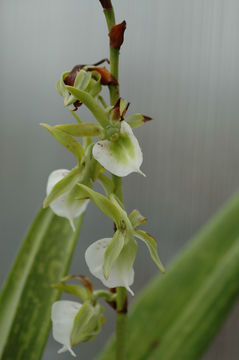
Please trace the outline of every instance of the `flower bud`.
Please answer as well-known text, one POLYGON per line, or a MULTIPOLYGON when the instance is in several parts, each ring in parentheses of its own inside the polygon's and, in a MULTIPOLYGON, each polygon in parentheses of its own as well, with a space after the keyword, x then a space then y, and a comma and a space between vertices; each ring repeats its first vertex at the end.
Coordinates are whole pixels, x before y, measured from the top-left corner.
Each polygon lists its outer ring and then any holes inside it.
POLYGON ((60 353, 64 352, 68 350, 73 356, 76 356, 71 348, 72 344, 71 343, 71 333, 73 328, 74 320, 77 314, 82 306, 80 303, 72 301, 61 300, 54 303, 52 307, 51 317, 53 325, 53 338, 58 342, 64 346, 57 352, 60 353))
POLYGON ((124 262, 124 257, 119 257, 115 262, 111 269, 108 279, 105 278, 103 271, 104 258, 105 252, 110 243, 112 239, 110 238, 105 238, 97 241, 90 245, 87 249, 85 255, 85 259, 91 273, 97 278, 102 281, 103 284, 107 287, 112 288, 120 286, 125 287, 132 295, 134 294, 130 287, 133 283, 134 279, 134 271, 132 267, 129 268, 125 262, 127 260, 126 258, 124 262))
MULTIPOLYGON (((53 212, 57 215, 68 219, 72 227, 73 231, 75 231, 75 228, 73 220, 74 218, 79 216, 86 210, 89 200, 76 200, 75 187, 67 191, 49 204, 53 212)), ((70 171, 65 169, 59 169, 52 172, 49 176, 47 184, 47 188, 46 192, 48 196, 53 188, 57 183, 68 175, 70 171)))
POLYGON ((99 141, 94 145, 93 150, 93 155, 96 160, 107 170, 113 174, 121 177, 126 176, 132 172, 136 172, 140 173, 144 175, 140 169, 143 159, 142 152, 139 145, 137 138, 135 137, 131 128, 125 121, 122 121, 119 135, 117 139, 113 140, 107 140, 99 141))

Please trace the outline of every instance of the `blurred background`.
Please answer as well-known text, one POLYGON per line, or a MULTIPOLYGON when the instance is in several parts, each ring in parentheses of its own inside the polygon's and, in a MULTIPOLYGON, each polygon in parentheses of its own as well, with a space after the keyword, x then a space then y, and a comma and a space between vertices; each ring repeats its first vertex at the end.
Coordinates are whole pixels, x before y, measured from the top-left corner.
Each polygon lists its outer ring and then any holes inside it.
MULTIPOLYGON (((121 95, 131 103, 129 113, 140 112, 155 119, 135 131, 144 153, 143 171, 147 174, 146 179, 135 173, 124 179, 124 195, 128 211, 138 208, 149 220, 145 228, 160 240, 159 249, 161 258, 166 265, 214 213, 239 187, 239 124, 238 120, 239 108, 238 94, 239 86, 239 0, 120 0, 114 1, 117 21, 127 20, 124 46, 121 50, 120 67, 121 95)), ((1 245, 0 280, 2 284, 12 264, 27 228, 33 219, 44 198, 47 178, 50 172, 59 168, 71 169, 74 165, 74 158, 43 129, 39 126, 40 122, 55 124, 74 122, 72 116, 64 106, 62 99, 55 90, 55 84, 61 73, 72 68, 76 64, 92 63, 108 56, 108 39, 104 16, 98 1, 66 0, 1 0, 0 7, 0 106, 1 124, 0 139, 1 187, 0 202, 1 245)), ((71 273, 89 273, 84 262, 84 251, 92 241, 112 235, 112 223, 91 203, 88 208, 71 268, 71 273)), ((221 331, 202 360, 238 360, 239 307, 236 307, 221 331)), ((133 289, 137 294, 158 271, 144 248, 140 247, 136 263, 136 277, 133 289)), ((100 350, 113 329, 113 312, 109 309, 107 313, 107 322, 101 334, 91 344, 82 344, 76 350, 81 359, 92 360, 100 350)), ((72 358, 68 354, 61 356, 56 354, 59 345, 53 341, 51 334, 42 360, 72 358)), ((82 119, 92 121, 91 115, 84 109, 79 109, 82 119)))

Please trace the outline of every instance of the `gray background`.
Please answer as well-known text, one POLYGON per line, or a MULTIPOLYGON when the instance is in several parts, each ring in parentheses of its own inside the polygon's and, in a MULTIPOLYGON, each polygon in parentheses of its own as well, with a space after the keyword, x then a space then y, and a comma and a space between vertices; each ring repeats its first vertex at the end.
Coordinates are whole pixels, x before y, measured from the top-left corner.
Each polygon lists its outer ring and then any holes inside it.
MULTIPOLYGON (((118 21, 126 19, 128 24, 125 43, 121 52, 120 68, 121 94, 131 102, 130 113, 141 112, 151 116, 156 120, 135 131, 144 152, 143 170, 148 176, 131 175, 124 180, 125 200, 129 210, 136 207, 149 219, 146 229, 160 239, 160 255, 166 265, 202 225, 238 187, 239 180, 238 137, 239 125, 238 121, 239 105, 238 97, 239 31, 239 0, 123 0, 115 1, 118 21)), ((94 62, 108 55, 107 33, 103 14, 97 0, 40 0, 1 0, 0 11, 0 51, 1 130, 0 134, 1 192, 0 196, 2 241, 0 247, 1 258, 0 275, 2 283, 10 268, 27 227, 34 216, 44 197, 46 181, 49 173, 56 168, 72 168, 75 159, 38 125, 41 121, 53 124, 73 121, 64 106, 62 100, 55 90, 55 84, 61 73, 76 64, 94 62)), ((88 272, 84 263, 84 251, 91 242, 111 235, 111 223, 91 204, 88 209, 72 266, 71 273, 88 272)), ((239 309, 237 307, 203 359, 238 360, 239 309)), ((140 248, 136 264, 136 279, 133 287, 136 293, 149 281, 156 272, 147 252, 140 248)), ((93 343, 80 345, 78 349, 79 358, 92 360, 113 328, 109 320, 103 332, 93 343)), ((71 359, 68 355, 56 356, 58 345, 50 337, 43 359, 71 359)), ((80 110, 83 118, 92 120, 87 112, 80 110)))

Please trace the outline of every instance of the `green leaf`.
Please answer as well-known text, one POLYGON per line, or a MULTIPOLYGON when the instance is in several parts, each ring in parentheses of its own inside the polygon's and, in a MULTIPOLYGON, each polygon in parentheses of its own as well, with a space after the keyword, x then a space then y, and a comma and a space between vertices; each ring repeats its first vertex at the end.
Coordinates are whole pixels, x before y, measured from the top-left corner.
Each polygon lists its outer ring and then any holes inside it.
POLYGON ((20 359, 35 360, 40 360, 47 338, 50 327, 51 304, 58 299, 60 294, 59 290, 53 288, 51 285, 60 281, 63 276, 67 273, 75 246, 81 224, 81 218, 76 221, 76 226, 77 232, 73 232, 68 221, 61 217, 54 215, 50 208, 40 211, 34 221, 20 249, 11 271, 1 293, 0 300, 0 359, 16 360, 20 359))
POLYGON ((53 201, 61 195, 67 191, 70 191, 77 183, 80 179, 81 178, 81 174, 79 170, 79 168, 75 168, 70 171, 70 173, 57 183, 49 194, 45 199, 43 203, 44 208, 48 207, 51 203, 53 201))
POLYGON ((79 137, 86 136, 98 136, 101 134, 102 128, 96 123, 83 123, 81 124, 74 124, 60 125, 56 125, 54 128, 62 131, 73 136, 79 137))
MULTIPOLYGON (((221 326, 227 315, 232 308, 239 296, 239 206, 239 194, 234 199, 205 226, 189 245, 177 258, 169 268, 165 276, 157 276, 136 301, 130 312, 128 329, 126 359, 131 360, 169 360, 182 359, 199 360, 221 326)), ((114 358, 114 346, 112 342, 100 358, 102 360, 110 360, 114 358)))
POLYGON ((43 123, 39 124, 51 133, 51 134, 59 143, 65 147, 76 156, 79 162, 84 155, 84 151, 81 145, 78 141, 68 134, 61 130, 47 124, 43 123))
POLYGON ((144 231, 136 229, 134 232, 135 237, 136 237, 144 242, 147 246, 149 250, 151 256, 153 260, 158 267, 161 272, 164 273, 165 273, 165 271, 164 267, 159 258, 157 252, 157 243, 155 239, 149 234, 144 231))
POLYGON ((137 227, 143 225, 146 221, 147 223, 147 218, 146 218, 136 209, 132 211, 129 216, 129 219, 133 227, 137 227))
POLYGON ((111 269, 120 254, 125 242, 125 233, 120 232, 122 231, 117 230, 114 235, 112 239, 105 252, 104 258, 103 271, 105 278, 108 279, 110 274, 111 269))

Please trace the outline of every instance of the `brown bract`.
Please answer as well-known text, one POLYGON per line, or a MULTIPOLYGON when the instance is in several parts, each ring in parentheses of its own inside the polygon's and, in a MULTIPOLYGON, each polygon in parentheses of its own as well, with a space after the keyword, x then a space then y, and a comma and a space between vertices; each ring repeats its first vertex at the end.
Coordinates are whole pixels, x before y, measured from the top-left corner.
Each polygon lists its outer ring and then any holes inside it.
MULTIPOLYGON (((117 305, 116 301, 106 301, 116 312, 124 314, 127 314, 128 310, 128 297, 126 296, 125 302, 123 308, 121 310, 117 310, 117 305)), ((116 289, 117 288, 110 288, 110 292, 114 294, 117 292, 116 289)))
POLYGON ((66 85, 70 86, 74 86, 74 82, 76 77, 79 70, 85 66, 86 65, 77 65, 73 67, 73 68, 67 76, 65 77, 64 82, 66 85))
POLYGON ((112 119, 115 121, 121 120, 120 107, 120 99, 121 101, 120 97, 117 102, 114 106, 112 110, 113 114, 112 112, 112 119))
POLYGON ((110 47, 116 49, 120 49, 121 46, 124 40, 124 33, 126 29, 126 21, 123 21, 123 22, 112 27, 109 33, 110 41, 110 47))
POLYGON ((111 0, 99 0, 104 10, 111 10, 112 8, 111 0))
POLYGON ((118 84, 118 82, 112 75, 106 67, 94 67, 96 68, 91 68, 88 70, 93 70, 98 72, 101 76, 101 84, 104 85, 112 85, 117 86, 118 84))

